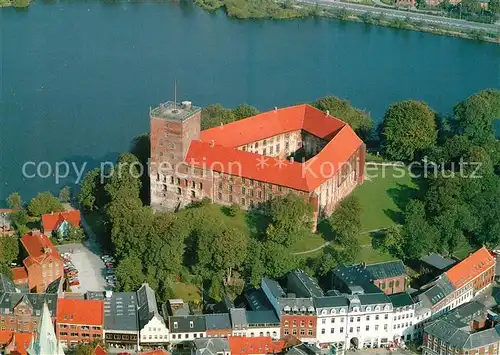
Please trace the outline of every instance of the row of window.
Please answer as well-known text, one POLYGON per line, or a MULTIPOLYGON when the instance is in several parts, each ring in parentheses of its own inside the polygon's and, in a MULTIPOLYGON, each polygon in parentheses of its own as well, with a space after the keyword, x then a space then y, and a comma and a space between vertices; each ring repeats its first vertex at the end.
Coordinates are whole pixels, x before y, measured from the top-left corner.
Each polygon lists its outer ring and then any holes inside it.
MULTIPOLYGON (((197 182, 184 179, 183 182, 184 182, 182 185, 186 187, 190 187, 194 189, 198 188, 198 189, 202 190, 203 188, 203 183, 201 182, 197 183, 197 182)), ((181 179, 179 178, 174 178, 174 176, 170 176, 170 184, 172 184, 181 185, 181 179)), ((160 175, 161 174, 157 173, 157 181, 160 181, 160 175)), ((167 183, 167 176, 164 176, 163 182, 167 183)))
POLYGON ((407 319, 411 317, 410 314, 408 314, 404 315, 394 316, 394 321, 403 319, 407 319))
MULTIPOLYGON (((181 340, 183 339, 182 334, 171 334, 171 337, 173 340, 178 339, 176 340, 181 340)), ((199 335, 196 333, 194 333, 193 336, 193 338, 203 338, 203 333, 199 333, 199 335)), ((184 339, 189 339, 189 337, 190 333, 186 333, 185 335, 184 333, 184 339)))
MULTIPOLYGON (((352 315, 349 320, 351 322, 360 322, 361 320, 361 316, 353 317, 352 315)), ((371 317, 370 315, 366 315, 365 317, 366 321, 370 321, 371 317)), ((374 318, 375 320, 379 320, 380 319, 380 315, 375 315, 374 318)), ((326 324, 327 320, 326 318, 322 318, 322 324, 326 324)), ((341 323, 345 322, 344 321, 344 317, 339 317, 341 323)), ((388 314, 384 314, 384 319, 387 320, 388 318, 388 314)), ((331 323, 335 323, 335 319, 337 318, 331 318, 331 323)))
MULTIPOLYGON (((80 329, 83 330, 91 330, 89 329, 96 330, 101 330, 102 327, 98 326, 80 326, 80 329)), ((59 324, 59 327, 62 328, 67 328, 76 329, 76 325, 59 324)), ((67 318, 67 317, 65 314, 64 317, 65 321, 67 318)), ((73 317, 71 314, 70 319, 73 319, 73 317)))
MULTIPOLYGON (((72 337, 81 337, 90 338, 91 336, 91 334, 87 333, 80 333, 82 334, 71 332, 70 335, 72 337)), ((92 334, 92 337, 95 338, 101 338, 101 335, 99 334, 92 334)), ((59 335, 62 336, 68 336, 68 333, 66 332, 60 332, 59 335)))
MULTIPOLYGON (((379 329, 379 325, 374 325, 373 329, 376 331, 380 330, 379 329)), ((388 331, 388 324, 384 324, 383 330, 388 331)), ((335 332, 335 328, 330 328, 330 334, 334 334, 335 332)), ((365 328, 366 331, 370 331, 370 325, 366 325, 365 328)), ((321 334, 326 334, 326 329, 324 328, 322 329, 321 330, 321 334)), ((356 332, 360 332, 361 328, 359 325, 357 328, 356 326, 356 332)), ((340 327, 339 332, 342 333, 344 332, 344 327, 340 327)), ((350 329, 349 332, 352 333, 354 328, 352 327, 348 328, 350 329)))
MULTIPOLYGON (((400 283, 399 280, 394 281, 389 281, 388 284, 388 288, 399 287, 400 283)), ((386 288, 386 284, 387 283, 383 282, 379 284, 379 288, 382 290, 384 290, 386 288)))
MULTIPOLYGON (((310 336, 314 336, 314 331, 311 329, 309 329, 307 334, 310 336)), ((305 336, 306 332, 305 333, 305 329, 301 328, 303 329, 300 329, 300 334, 301 336, 305 336)), ((285 328, 284 331, 284 335, 289 335, 290 333, 289 329, 287 328, 285 328)), ((293 335, 297 335, 297 329, 295 328, 293 328, 291 334, 293 335)))
POLYGON ((412 326, 412 322, 405 322, 407 323, 398 324, 394 324, 393 329, 406 328, 409 326, 412 326))
MULTIPOLYGON (((284 322, 284 327, 289 327, 289 321, 287 320, 285 321, 284 322)), ((292 321, 292 326, 295 327, 297 327, 297 321, 295 320, 292 321)), ((305 327, 305 321, 301 320, 303 321, 300 321, 300 327, 305 327)), ((313 326, 313 321, 309 321, 308 324, 309 328, 312 328, 313 326)))
MULTIPOLYGON (((162 334, 158 334, 160 335, 154 335, 154 339, 157 340, 157 339, 161 340, 166 339, 164 340, 168 340, 168 335, 165 335, 164 339, 162 334)), ((153 338, 153 336, 151 335, 148 336, 144 334, 142 337, 143 340, 150 339, 148 340, 152 340, 153 338)))

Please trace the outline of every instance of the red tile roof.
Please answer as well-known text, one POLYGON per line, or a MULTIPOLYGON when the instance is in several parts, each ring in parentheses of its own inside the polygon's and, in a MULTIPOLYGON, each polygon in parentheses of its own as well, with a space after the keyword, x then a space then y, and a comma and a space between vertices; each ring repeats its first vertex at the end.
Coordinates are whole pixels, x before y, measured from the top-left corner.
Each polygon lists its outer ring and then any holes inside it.
POLYGON ((447 277, 455 288, 457 289, 463 286, 491 267, 495 266, 495 259, 488 249, 484 247, 478 250, 454 266, 446 272, 447 277))
POLYGON ((216 145, 221 145, 227 147, 236 147, 267 138, 283 133, 300 130, 304 130, 318 137, 325 139, 334 132, 338 130, 346 124, 342 121, 333 117, 327 116, 320 110, 308 105, 303 104, 279 109, 262 113, 252 117, 217 127, 205 130, 201 132, 200 140, 206 142, 212 141, 216 145))
POLYGON ((51 213, 42 215, 42 226, 44 231, 51 231, 57 229, 61 224, 65 220, 72 224, 74 227, 78 227, 80 224, 81 218, 79 210, 73 210, 69 211, 51 213))
POLYGON ((57 301, 57 315, 56 317, 57 323, 88 325, 93 325, 102 326, 104 322, 104 304, 103 300, 68 299, 62 298, 57 301))
POLYGON ((97 345, 92 354, 93 355, 107 355, 107 352, 99 345, 97 345))
POLYGON ((16 267, 11 269, 13 276, 13 281, 15 282, 24 280, 28 278, 28 276, 26 268, 24 266, 22 267, 16 267))
POLYGON ((27 267, 35 263, 42 263, 48 256, 52 256, 53 258, 61 260, 61 258, 57 250, 53 244, 48 237, 38 232, 33 231, 30 233, 25 235, 21 238, 21 242, 24 248, 27 252, 29 256, 23 260, 24 265, 27 267))
MULTIPOLYGON (((190 166, 206 167, 218 172, 235 175, 288 187, 299 190, 311 192, 324 182, 333 177, 347 160, 359 149, 363 142, 347 124, 343 124, 336 134, 324 148, 314 157, 304 163, 290 162, 245 151, 241 151, 230 147, 198 141, 192 141, 185 160, 190 166)), ((254 118, 250 118, 235 123, 250 121, 254 118)), ((329 118, 335 123, 339 120, 329 118)))
POLYGON ((152 350, 152 351, 140 353, 140 355, 166 355, 170 354, 170 353, 164 350, 152 350))
POLYGON ((0 331, 0 344, 3 344, 0 348, 4 349, 9 346, 10 354, 26 355, 28 351, 26 351, 30 344, 33 335, 30 333, 24 333, 9 331, 0 331))
POLYGON ((231 355, 242 355, 261 354, 278 353, 282 351, 285 344, 285 341, 273 341, 271 337, 238 337, 230 336, 228 338, 229 346, 231 351, 231 355))

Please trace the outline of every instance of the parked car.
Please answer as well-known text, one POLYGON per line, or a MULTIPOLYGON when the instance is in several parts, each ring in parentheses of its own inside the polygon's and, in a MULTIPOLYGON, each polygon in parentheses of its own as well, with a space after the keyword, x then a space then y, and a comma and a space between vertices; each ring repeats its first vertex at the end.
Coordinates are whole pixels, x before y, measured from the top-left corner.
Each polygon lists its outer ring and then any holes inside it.
POLYGON ((73 280, 75 281, 70 281, 69 284, 71 286, 80 286, 80 284, 79 280, 73 280))

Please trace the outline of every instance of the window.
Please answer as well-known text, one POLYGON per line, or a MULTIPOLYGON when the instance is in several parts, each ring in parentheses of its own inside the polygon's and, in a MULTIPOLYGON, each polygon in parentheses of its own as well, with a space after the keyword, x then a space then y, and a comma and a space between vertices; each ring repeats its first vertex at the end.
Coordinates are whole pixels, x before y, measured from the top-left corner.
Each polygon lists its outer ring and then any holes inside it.
POLYGON ((331 318, 331 323, 335 323, 335 318, 331 318))
POLYGON ((191 197, 196 197, 196 194, 194 190, 191 190, 191 197))
POLYGON ((375 320, 379 320, 379 315, 375 315, 375 320))
POLYGON ((279 154, 280 152, 280 146, 278 143, 276 146, 276 153, 279 154))
POLYGON ((375 325, 375 330, 378 331, 379 327, 379 325, 375 325))
POLYGON ((174 324, 174 329, 177 329, 178 327, 178 322, 175 321, 174 324))
POLYGON ((322 329, 321 330, 321 334, 325 334, 326 330, 324 328, 322 329))
POLYGON ((309 321, 309 328, 312 328, 313 326, 313 321, 309 321))
POLYGON ((311 330, 308 330, 308 334, 309 336, 313 336, 313 330, 309 329, 311 330))
POLYGON ((192 181, 192 188, 196 188, 196 182, 194 181, 192 181))
POLYGON ((340 327, 340 331, 339 329, 340 333, 342 333, 344 332, 344 328, 342 327, 340 327))
POLYGON ((174 184, 174 177, 172 176, 170 176, 170 183, 173 184, 174 184))
POLYGON ((262 192, 260 191, 258 191, 258 198, 262 198, 262 192))
POLYGON ((331 334, 334 334, 334 328, 331 328, 331 334))
POLYGON ((380 287, 382 290, 385 289, 386 285, 385 282, 382 282, 380 285, 380 287))
POLYGON ((200 182, 199 185, 199 189, 202 190, 203 188, 203 183, 200 182))
POLYGON ((324 317, 322 320, 322 324, 326 324, 326 320, 324 317))
POLYGON ((360 326, 356 327, 356 332, 358 332, 359 334, 360 330, 360 327, 358 327, 360 326))
POLYGON ((396 280, 395 283, 395 287, 398 287, 399 285, 399 280, 396 280))
POLYGON ((388 314, 385 314, 384 319, 388 320, 386 319, 388 319, 388 314))
POLYGON ((303 336, 305 335, 305 329, 301 329, 300 331, 300 335, 303 336))
POLYGON ((289 325, 289 321, 287 320, 285 321, 284 322, 284 327, 288 327, 289 325))
POLYGON ((242 194, 246 194, 246 188, 244 187, 242 187, 241 192, 242 190, 242 194))
POLYGON ((245 198, 241 198, 241 203, 244 207, 246 205, 246 201, 245 198))
POLYGON ((366 326, 365 330, 368 331, 369 331, 369 325, 366 325, 366 326))
POLYGON ((177 181, 177 185, 180 185, 181 181, 180 178, 176 178, 178 179, 175 181, 177 181))
POLYGON ((287 335, 289 334, 289 332, 288 328, 285 328, 284 330, 284 334, 287 335))
POLYGON ((292 325, 293 323, 293 327, 297 327, 297 321, 295 320, 293 320, 292 325))
POLYGON ((305 321, 301 321, 300 325, 301 327, 305 327, 305 321))
POLYGON ((192 321, 190 321, 190 328, 193 328, 194 326, 194 322, 192 321))
POLYGON ((180 187, 178 188, 177 189, 177 194, 180 194, 178 195, 182 194, 182 191, 180 187))
POLYGON ((361 321, 361 317, 359 315, 357 318, 357 322, 360 322, 361 321))
POLYGON ((229 185, 228 188, 229 188, 229 192, 232 193, 233 192, 232 185, 229 185))
POLYGON ((270 151, 270 155, 274 154, 273 153, 273 146, 270 146, 269 151, 270 151))
POLYGON ((292 335, 297 335, 297 329, 293 329, 292 331, 292 335))
POLYGON ((353 327, 350 327, 349 330, 350 333, 354 332, 353 331, 353 327))
POLYGON ((350 317, 350 322, 354 322, 354 317, 350 317))
POLYGON ((257 150, 258 146, 258 142, 255 142, 255 146, 254 146, 257 150))
POLYGON ((233 202, 233 198, 232 195, 229 195, 229 202, 233 202))
POLYGON ((185 334, 185 339, 188 339, 189 335, 190 334, 185 334))
POLYGON ((392 288, 394 283, 392 282, 394 281, 390 281, 389 284, 389 288, 392 288))
POLYGON ((367 322, 368 321, 370 320, 370 316, 368 314, 366 317, 367 322))
POLYGON ((223 186, 222 182, 219 182, 218 187, 220 189, 224 188, 223 187, 223 186))
POLYGON ((222 200, 222 193, 220 192, 218 192, 217 196, 218 200, 222 200))

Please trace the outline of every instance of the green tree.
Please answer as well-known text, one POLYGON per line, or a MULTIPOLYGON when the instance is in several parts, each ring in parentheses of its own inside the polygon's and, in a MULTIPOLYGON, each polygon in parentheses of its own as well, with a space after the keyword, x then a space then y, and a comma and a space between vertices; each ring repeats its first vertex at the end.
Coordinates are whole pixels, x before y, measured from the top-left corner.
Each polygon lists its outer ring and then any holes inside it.
POLYGON ((255 107, 245 104, 236 107, 232 112, 235 120, 239 120, 253 116, 257 115, 259 112, 255 107))
POLYGON ((406 207, 404 215, 404 221, 403 232, 404 240, 403 249, 407 259, 418 259, 425 253, 434 249, 438 234, 436 228, 426 221, 425 206, 421 201, 415 200, 411 200, 406 207))
POLYGON ((363 209, 359 200, 356 195, 351 195, 340 202, 338 206, 329 218, 328 221, 332 231, 334 240, 339 244, 343 246, 349 246, 359 234, 361 230, 361 216, 363 209))
POLYGON ((59 200, 62 202, 69 202, 71 198, 71 190, 69 186, 66 186, 62 188, 59 193, 59 200))
POLYGON ((213 300, 218 303, 221 299, 221 279, 219 275, 215 274, 214 274, 210 282, 210 285, 208 291, 208 296, 213 300))
POLYGON ((80 190, 77 197, 78 202, 85 210, 89 211, 93 211, 98 209, 104 205, 104 186, 101 182, 101 172, 99 167, 88 172, 85 177, 82 181, 80 186, 80 190))
POLYGON ((500 13, 500 0, 490 0, 489 4, 488 5, 488 10, 492 12, 494 14, 499 15, 500 13))
POLYGON ((398 225, 391 225, 386 229, 380 232, 378 236, 372 239, 372 243, 375 248, 380 248, 394 256, 400 258, 404 257, 403 247, 404 249, 404 237, 402 228, 398 225))
POLYGON ((68 224, 68 227, 64 239, 68 241, 82 241, 86 235, 81 227, 75 227, 71 224, 68 224))
POLYGON ((11 193, 8 197, 7 201, 9 208, 19 210, 23 208, 24 203, 22 199, 20 194, 17 192, 11 193))
POLYGON ((121 260, 116 268, 117 287, 120 291, 129 292, 135 292, 141 285, 146 279, 145 275, 143 273, 141 260, 136 256, 128 256, 121 260))
POLYGON ((453 122, 457 133, 464 135, 477 145, 482 145, 494 140, 495 134, 493 123, 494 120, 499 118, 500 112, 500 90, 487 89, 471 96, 459 103, 454 108, 454 118, 453 122))
POLYGON ((88 344, 77 344, 74 349, 74 351, 75 355, 93 355, 94 353, 95 348, 99 345, 102 349, 107 350, 107 348, 103 342, 95 340, 88 344))
POLYGON ((350 102, 346 100, 343 100, 335 96, 329 96, 320 99, 313 103, 315 107, 326 112, 329 111, 329 114, 347 123, 364 139, 368 139, 371 135, 373 123, 369 114, 352 106, 350 102))
POLYGON ((19 245, 18 238, 11 236, 3 236, 0 240, 0 261, 8 265, 13 261, 17 260, 19 253, 19 245))
POLYGON ((266 273, 266 268, 264 262, 264 253, 262 243, 254 239, 250 239, 248 249, 248 255, 245 264, 246 275, 248 275, 249 282, 252 286, 256 287, 260 285, 261 279, 266 273))
POLYGON ((236 120, 234 113, 230 110, 225 108, 219 104, 214 104, 216 105, 211 105, 206 107, 202 109, 201 114, 201 128, 202 130, 210 128, 219 126, 222 124, 226 124, 232 122, 236 120))
POLYGON ((392 104, 385 114, 383 122, 381 126, 381 142, 386 155, 389 159, 410 161, 414 158, 416 154, 435 145, 437 137, 436 120, 436 115, 425 103, 411 100, 392 104))
POLYGON ((311 236, 313 224, 313 206, 307 202, 302 198, 293 194, 289 194, 285 196, 277 196, 270 201, 265 212, 267 218, 269 222, 266 229, 266 240, 283 245, 287 247, 303 239, 311 236))
POLYGON ((15 229, 19 230, 22 227, 26 227, 28 220, 28 216, 25 210, 20 210, 10 214, 10 218, 13 225, 15 229))
POLYGON ((288 248, 280 244, 270 241, 264 243, 262 247, 262 254, 263 265, 265 265, 265 275, 272 278, 278 278, 282 277, 292 270, 297 268, 298 264, 298 260, 288 249, 288 248))
POLYGON ((201 275, 208 275, 208 270, 216 273, 225 272, 229 281, 231 277, 233 269, 242 265, 246 258, 248 242, 248 236, 239 230, 220 225, 215 229, 207 230, 199 235, 197 256, 198 262, 197 268, 202 270, 201 275))
POLYGON ((39 217, 43 214, 54 212, 58 212, 65 211, 60 201, 54 196, 49 192, 41 192, 36 197, 32 199, 28 205, 27 209, 30 215, 37 217, 39 217))
POLYGON ((12 0, 12 2, 13 6, 17 8, 21 8, 28 7, 30 3, 30 0, 12 0))
POLYGON ((111 176, 105 186, 105 190, 112 201, 118 198, 131 198, 129 197, 139 198, 140 194, 141 184, 140 178, 145 171, 141 171, 141 165, 136 156, 130 153, 122 153, 119 157, 115 165, 110 172, 110 176, 111 176))

